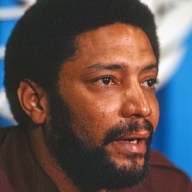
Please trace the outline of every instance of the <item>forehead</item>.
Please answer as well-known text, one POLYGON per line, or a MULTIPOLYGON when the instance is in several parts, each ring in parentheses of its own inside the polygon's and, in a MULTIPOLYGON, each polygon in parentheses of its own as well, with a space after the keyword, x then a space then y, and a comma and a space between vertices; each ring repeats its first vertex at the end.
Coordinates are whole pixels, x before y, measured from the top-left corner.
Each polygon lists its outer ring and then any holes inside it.
POLYGON ((129 55, 133 57, 138 57, 137 53, 139 52, 140 56, 146 56, 146 53, 151 54, 152 57, 153 55, 153 59, 156 60, 153 51, 151 44, 147 36, 144 31, 143 31, 138 27, 133 26, 131 25, 119 23, 116 23, 111 25, 101 27, 84 33, 78 36, 77 36, 76 40, 77 46, 76 55, 84 55, 84 57, 91 56, 92 56, 93 59, 101 55, 101 54, 106 56, 104 57, 112 57, 113 53, 121 55, 121 54, 126 53, 126 55, 129 55))
MULTIPOLYGON (((81 45, 85 44, 83 43, 89 41, 94 41, 94 45, 98 45, 105 42, 106 43, 112 38, 118 38, 118 41, 121 42, 130 42, 130 41, 133 36, 136 38, 138 38, 138 40, 143 38, 144 35, 147 41, 149 41, 147 36, 143 30, 138 27, 133 26, 131 25, 120 23, 117 23, 109 25, 100 27, 81 34, 78 36, 77 37, 77 42, 81 44, 81 45), (95 40, 99 40, 100 41, 95 41, 95 40), (142 34, 142 36, 140 35, 142 34)), ((110 41, 110 45, 112 43, 114 43, 110 41)))

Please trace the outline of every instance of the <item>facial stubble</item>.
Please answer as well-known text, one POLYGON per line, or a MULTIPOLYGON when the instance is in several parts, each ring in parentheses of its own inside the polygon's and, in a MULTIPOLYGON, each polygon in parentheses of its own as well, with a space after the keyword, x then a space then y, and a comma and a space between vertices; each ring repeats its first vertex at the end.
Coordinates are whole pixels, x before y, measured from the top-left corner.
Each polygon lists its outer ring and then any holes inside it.
POLYGON ((46 139, 47 145, 50 151, 56 160, 58 164, 67 175, 73 182, 76 185, 84 192, 93 191, 104 188, 107 189, 117 189, 135 186, 143 180, 147 174, 149 170, 148 164, 147 164, 149 153, 149 148, 152 136, 153 131, 153 127, 149 121, 145 121, 144 126, 150 133, 150 138, 146 141, 147 149, 146 154, 142 157, 136 154, 128 157, 128 161, 131 161, 131 166, 122 166, 118 167, 111 159, 106 149, 105 142, 111 142, 117 137, 121 134, 127 132, 136 131, 140 128, 136 122, 131 124, 122 126, 122 125, 109 128, 106 130, 109 130, 103 140, 103 145, 96 147, 98 148, 90 149, 85 142, 81 141, 76 134, 72 126, 73 122, 72 113, 69 107, 59 95, 52 95, 49 102, 50 104, 50 121, 51 129, 49 133, 50 134, 46 134, 46 139), (143 165, 137 165, 137 158, 144 158, 144 162, 143 165))

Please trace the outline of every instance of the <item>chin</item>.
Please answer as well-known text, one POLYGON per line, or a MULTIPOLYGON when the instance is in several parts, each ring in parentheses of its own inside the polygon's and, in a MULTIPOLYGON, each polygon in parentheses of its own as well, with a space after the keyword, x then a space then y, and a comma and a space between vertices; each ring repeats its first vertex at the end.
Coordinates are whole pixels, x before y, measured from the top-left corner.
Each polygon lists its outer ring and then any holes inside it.
POLYGON ((124 169, 128 171, 131 170, 139 170, 143 168, 145 163, 145 159, 142 155, 142 157, 138 155, 133 155, 135 156, 131 156, 124 158, 115 158, 111 159, 111 162, 115 165, 117 169, 124 169))

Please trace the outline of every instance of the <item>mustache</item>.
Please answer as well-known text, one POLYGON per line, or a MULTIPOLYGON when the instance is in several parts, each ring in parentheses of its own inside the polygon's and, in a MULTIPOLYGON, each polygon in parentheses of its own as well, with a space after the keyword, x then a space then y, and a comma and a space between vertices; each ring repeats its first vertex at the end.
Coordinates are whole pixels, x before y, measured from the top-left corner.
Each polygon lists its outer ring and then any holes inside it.
POLYGON ((134 132, 137 132, 143 130, 148 131, 150 134, 150 139, 152 136, 154 131, 154 127, 149 120, 145 120, 141 123, 140 123, 136 121, 135 122, 131 122, 125 125, 115 126, 113 127, 109 130, 104 138, 103 142, 103 146, 105 146, 110 143, 116 140, 122 136, 122 135, 126 134, 130 134, 134 132))

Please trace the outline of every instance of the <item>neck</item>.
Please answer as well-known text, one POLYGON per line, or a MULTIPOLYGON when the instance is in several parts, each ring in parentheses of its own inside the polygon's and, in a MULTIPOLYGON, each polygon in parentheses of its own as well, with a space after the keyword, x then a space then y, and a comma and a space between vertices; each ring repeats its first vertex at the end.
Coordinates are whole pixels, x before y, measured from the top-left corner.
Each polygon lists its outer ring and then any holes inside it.
MULTIPOLYGON (((50 178, 53 181, 60 192, 81 192, 81 191, 78 187, 73 184, 72 180, 68 177, 67 176, 63 170, 57 165, 56 161, 50 153, 48 149, 45 141, 44 136, 42 129, 42 127, 38 127, 36 128, 31 130, 29 134, 29 138, 31 147, 35 155, 36 159, 41 167, 50 178)), ((108 191, 103 189, 98 191, 96 192, 106 192, 108 191)))

